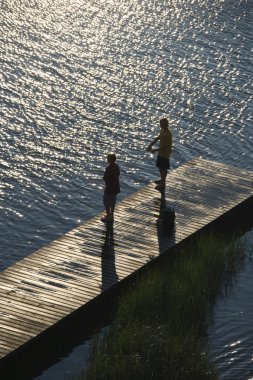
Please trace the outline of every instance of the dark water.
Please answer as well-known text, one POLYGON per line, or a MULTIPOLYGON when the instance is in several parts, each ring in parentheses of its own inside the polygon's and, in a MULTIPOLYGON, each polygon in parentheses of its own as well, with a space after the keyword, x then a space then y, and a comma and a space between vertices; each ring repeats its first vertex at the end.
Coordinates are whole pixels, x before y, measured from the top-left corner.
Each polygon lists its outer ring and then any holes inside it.
POLYGON ((210 336, 211 348, 213 352, 215 364, 220 375, 220 380, 248 380, 253 379, 253 310, 252 304, 253 294, 252 279, 253 281, 253 229, 245 234, 246 243, 245 256, 242 267, 238 274, 233 279, 233 285, 226 295, 219 300, 215 308, 214 319, 214 323, 210 330, 210 336))
POLYGON ((253 85, 253 0, 212 1, 184 0, 175 2, 171 0, 86 0, 1 0, 0 25, 0 119, 1 127, 0 152, 0 266, 2 270, 82 222, 102 211, 102 175, 105 165, 105 157, 108 151, 115 151, 122 171, 120 200, 146 184, 156 175, 153 157, 144 150, 151 138, 157 134, 160 116, 167 116, 170 121, 174 139, 172 167, 175 168, 196 155, 249 169, 253 167, 252 131, 253 85))

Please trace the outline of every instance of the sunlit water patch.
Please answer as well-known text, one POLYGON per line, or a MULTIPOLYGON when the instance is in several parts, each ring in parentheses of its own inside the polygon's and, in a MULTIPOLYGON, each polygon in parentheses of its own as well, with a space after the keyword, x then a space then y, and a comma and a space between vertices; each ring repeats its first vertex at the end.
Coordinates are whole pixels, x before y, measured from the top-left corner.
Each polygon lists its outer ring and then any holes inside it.
POLYGON ((108 151, 116 151, 121 169, 121 200, 152 180, 157 174, 153 158, 145 149, 152 138, 158 133, 160 117, 166 115, 169 119, 173 134, 174 145, 171 161, 173 169, 197 155, 251 170, 253 166, 252 131, 253 83, 253 0, 184 0, 180 1, 166 0, 118 0, 36 0, 3 0, 1 4, 0 25, 0 216, 0 270, 4 269, 102 210, 103 172, 106 165, 105 158, 108 151))
POLYGON ((0 110, 1 130, 0 179, 1 268, 8 266, 103 209, 101 192, 103 187, 102 174, 106 164, 105 159, 107 151, 116 151, 121 166, 122 198, 148 183, 156 174, 154 159, 144 150, 151 138, 158 133, 159 118, 166 114, 171 122, 174 139, 172 168, 197 155, 251 169, 253 165, 252 134, 252 56, 253 49, 252 26, 253 0, 237 1, 145 1, 67 1, 63 0, 15 1, 8 0, 2 3, 0 22, 0 56, 1 74, 0 110))

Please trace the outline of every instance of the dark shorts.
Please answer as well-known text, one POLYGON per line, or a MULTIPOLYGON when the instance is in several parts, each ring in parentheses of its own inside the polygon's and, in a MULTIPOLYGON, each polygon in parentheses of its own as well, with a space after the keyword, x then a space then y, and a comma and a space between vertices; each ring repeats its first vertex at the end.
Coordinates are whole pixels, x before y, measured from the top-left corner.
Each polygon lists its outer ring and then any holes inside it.
POLYGON ((110 208, 115 207, 117 194, 112 194, 104 192, 103 200, 105 208, 105 209, 109 209, 110 208))
POLYGON ((170 169, 170 162, 169 158, 164 158, 158 155, 157 158, 156 163, 156 167, 158 167, 158 168, 163 170, 170 169))

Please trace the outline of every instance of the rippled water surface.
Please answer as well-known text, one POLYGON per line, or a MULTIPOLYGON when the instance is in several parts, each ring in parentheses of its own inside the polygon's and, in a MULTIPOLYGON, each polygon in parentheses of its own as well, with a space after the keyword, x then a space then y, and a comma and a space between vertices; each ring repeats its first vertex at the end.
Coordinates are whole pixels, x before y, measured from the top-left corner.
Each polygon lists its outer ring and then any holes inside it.
POLYGON ((252 305, 253 291, 252 283, 253 275, 253 229, 245 235, 248 241, 245 255, 246 259, 241 270, 234 280, 234 283, 227 295, 219 300, 215 308, 214 323, 210 332, 211 347, 214 355, 214 361, 220 375, 219 380, 249 380, 253 379, 253 309, 252 305))
POLYGON ((253 167, 252 131, 253 83, 252 59, 253 55, 253 0, 183 0, 179 1, 169 0, 1 0, 0 25, 0 121, 1 125, 0 154, 0 270, 5 268, 102 210, 102 178, 107 151, 115 151, 122 171, 120 200, 146 184, 156 175, 153 157, 144 150, 151 138, 158 133, 159 117, 166 115, 170 120, 174 141, 171 167, 175 168, 196 155, 249 169, 253 167))

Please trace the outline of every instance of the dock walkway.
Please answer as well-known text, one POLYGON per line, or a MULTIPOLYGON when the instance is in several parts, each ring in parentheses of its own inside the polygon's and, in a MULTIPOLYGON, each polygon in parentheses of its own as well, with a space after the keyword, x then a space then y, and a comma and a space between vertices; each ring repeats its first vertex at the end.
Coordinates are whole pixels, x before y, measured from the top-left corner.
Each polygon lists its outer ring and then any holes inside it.
POLYGON ((16 362, 18 357, 22 357, 23 369, 28 365, 25 355, 29 353, 29 347, 34 353, 44 335, 55 340, 54 328, 62 324, 63 331, 71 326, 71 316, 76 316, 79 309, 85 312, 85 307, 99 299, 146 264, 225 214, 247 202, 252 205, 252 185, 253 173, 251 172, 200 158, 196 158, 168 174, 166 190, 164 196, 154 188, 153 182, 117 204, 114 225, 105 225, 100 220, 101 214, 89 220, 0 273, 0 374, 8 373, 16 362), (170 234, 165 234, 159 219, 160 211, 166 204, 174 206, 176 213, 175 230, 170 234))

